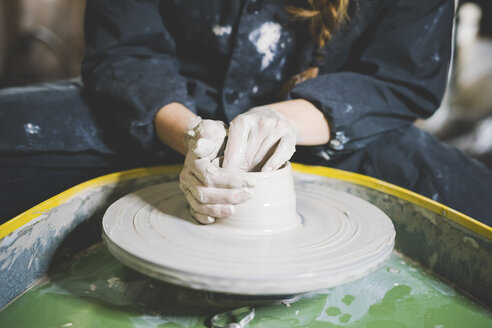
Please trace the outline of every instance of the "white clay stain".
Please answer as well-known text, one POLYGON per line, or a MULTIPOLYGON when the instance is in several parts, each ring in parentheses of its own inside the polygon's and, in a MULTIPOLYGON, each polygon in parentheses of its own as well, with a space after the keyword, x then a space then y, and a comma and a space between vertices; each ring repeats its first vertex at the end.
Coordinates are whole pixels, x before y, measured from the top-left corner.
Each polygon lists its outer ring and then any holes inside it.
POLYGON ((324 150, 322 150, 320 151, 316 154, 326 160, 330 160, 331 158, 329 154, 324 150))
POLYGON ((479 246, 476 240, 470 237, 464 236, 462 239, 463 242, 469 245, 473 248, 478 249, 479 247, 479 246))
POLYGON ((261 71, 267 68, 273 60, 276 54, 277 50, 277 43, 279 42, 281 35, 281 25, 277 23, 271 22, 266 22, 256 29, 251 32, 248 37, 249 41, 254 44, 258 53, 263 54, 261 65, 261 71))
POLYGON ((26 123, 25 125, 24 123, 24 128, 27 133, 32 135, 37 134, 39 134, 41 129, 40 128, 38 125, 35 125, 31 123, 26 123))
POLYGON ((343 131, 339 130, 341 131, 336 131, 335 135, 336 139, 340 141, 342 145, 343 144, 346 144, 350 139, 345 135, 344 131, 343 131))
POLYGON ((395 274, 400 272, 401 271, 395 268, 390 268, 389 267, 388 272, 395 274))
POLYGON ((436 62, 439 62, 440 61, 440 57, 438 53, 436 52, 432 55, 431 60, 432 60, 436 62))
POLYGON ((107 281, 109 288, 111 288, 117 284, 120 280, 121 279, 117 277, 113 277, 107 280, 107 281))
POLYGON ((226 26, 222 26, 217 24, 212 27, 212 29, 213 33, 217 36, 219 36, 230 35, 232 31, 232 27, 228 25, 226 26))

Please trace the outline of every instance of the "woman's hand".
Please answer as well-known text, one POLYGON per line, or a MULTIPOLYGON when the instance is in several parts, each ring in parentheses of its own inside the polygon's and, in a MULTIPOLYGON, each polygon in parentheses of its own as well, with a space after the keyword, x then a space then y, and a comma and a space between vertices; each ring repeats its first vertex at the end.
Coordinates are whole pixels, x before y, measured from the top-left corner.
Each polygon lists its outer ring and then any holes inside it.
POLYGON ((248 182, 240 179, 232 172, 228 172, 219 168, 218 161, 212 162, 221 155, 224 145, 227 132, 225 124, 220 121, 202 120, 198 117, 192 119, 186 135, 187 152, 183 169, 180 175, 180 188, 184 193, 189 204, 192 216, 198 221, 204 224, 214 223, 215 218, 226 217, 234 213, 234 204, 243 202, 250 197, 248 182))
POLYGON ((229 170, 256 171, 272 171, 277 169, 292 157, 295 151, 296 139, 296 132, 294 128, 285 117, 269 107, 262 106, 253 108, 247 112, 236 117, 231 123, 229 130, 229 135, 224 155, 223 168, 229 170))
POLYGON ((227 132, 223 122, 210 120, 202 120, 182 104, 172 103, 163 107, 154 118, 157 134, 163 143, 186 155, 184 167, 180 176, 180 185, 190 205, 190 211, 197 221, 205 224, 214 222, 216 217, 225 217, 234 213, 234 205, 246 201, 250 196, 250 189, 254 186, 253 182, 238 178, 234 171, 240 169, 249 171, 254 170, 275 170, 292 157, 297 136, 297 145, 315 145, 327 143, 329 139, 329 126, 322 113, 308 101, 297 99, 268 105, 268 107, 255 108, 239 116, 232 122, 222 168, 218 168, 219 162, 212 162, 222 154, 227 132))

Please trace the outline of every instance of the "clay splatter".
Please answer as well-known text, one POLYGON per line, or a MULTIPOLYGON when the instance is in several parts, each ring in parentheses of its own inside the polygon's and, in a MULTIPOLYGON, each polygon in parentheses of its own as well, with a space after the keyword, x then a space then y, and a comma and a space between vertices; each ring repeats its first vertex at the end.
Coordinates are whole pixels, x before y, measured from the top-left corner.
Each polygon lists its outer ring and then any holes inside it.
POLYGON ((121 279, 117 277, 113 277, 107 280, 108 286, 110 288, 111 288, 116 285, 117 285, 120 280, 121 279))
POLYGON ((217 24, 212 27, 212 29, 213 33, 217 36, 219 36, 230 35, 232 31, 232 27, 228 25, 226 26, 222 26, 217 24))
POLYGON ((251 32, 248 37, 249 41, 254 44, 258 53, 263 54, 261 65, 261 71, 267 68, 273 60, 276 54, 277 50, 277 43, 279 42, 281 35, 281 25, 277 23, 271 22, 266 22, 256 29, 251 32))
POLYGON ((32 135, 37 134, 39 134, 41 130, 39 126, 31 123, 26 123, 25 125, 24 123, 24 128, 27 133, 32 135))

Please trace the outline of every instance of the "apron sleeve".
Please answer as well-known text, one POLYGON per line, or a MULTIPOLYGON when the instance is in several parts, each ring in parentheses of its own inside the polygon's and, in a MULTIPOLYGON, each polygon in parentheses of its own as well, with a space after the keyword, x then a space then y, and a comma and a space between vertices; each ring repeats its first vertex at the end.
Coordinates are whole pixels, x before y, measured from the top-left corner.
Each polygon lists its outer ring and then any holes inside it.
POLYGON ((154 117, 160 108, 172 102, 179 102, 195 112, 193 100, 188 97, 185 79, 179 74, 175 43, 173 37, 166 28, 160 12, 160 1, 156 0, 139 1, 135 0, 88 0, 86 5, 85 28, 86 51, 82 66, 82 75, 85 86, 91 94, 103 100, 104 106, 98 106, 99 110, 105 111, 106 116, 111 118, 118 127, 123 130, 143 149, 147 151, 157 150, 161 145, 156 136, 153 124, 154 117))
POLYGON ((386 132, 412 124, 417 117, 429 117, 439 106, 445 89, 452 49, 452 32, 455 7, 453 0, 431 0, 427 1, 401 0, 388 0, 382 2, 377 18, 353 45, 351 55, 344 71, 322 74, 317 77, 297 85, 290 93, 290 99, 302 98, 311 102, 324 113, 330 124, 332 141, 321 149, 330 159, 342 154, 348 154, 362 148, 386 132))

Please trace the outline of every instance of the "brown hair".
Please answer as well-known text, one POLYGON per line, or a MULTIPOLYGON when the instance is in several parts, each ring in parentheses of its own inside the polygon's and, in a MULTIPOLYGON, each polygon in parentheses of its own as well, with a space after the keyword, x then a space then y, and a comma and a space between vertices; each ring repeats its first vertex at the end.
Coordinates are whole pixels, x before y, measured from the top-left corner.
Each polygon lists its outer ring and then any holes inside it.
POLYGON ((307 0, 308 8, 302 8, 290 6, 286 6, 286 10, 296 18, 308 22, 309 26, 309 30, 311 35, 317 44, 318 48, 322 48, 331 38, 333 34, 342 24, 348 20, 348 8, 349 0, 307 0))
MULTIPOLYGON (((286 11, 293 15, 297 19, 305 21, 309 24, 309 31, 313 39, 317 45, 317 50, 323 48, 330 40, 339 27, 349 19, 348 10, 348 5, 350 0, 305 0, 310 8, 304 8, 289 6, 286 7, 286 11)), ((289 79, 282 87, 279 94, 282 97, 288 94, 297 84, 318 76, 319 69, 314 64, 313 66, 289 79)), ((313 57, 319 57, 318 54, 313 54, 313 57)))

